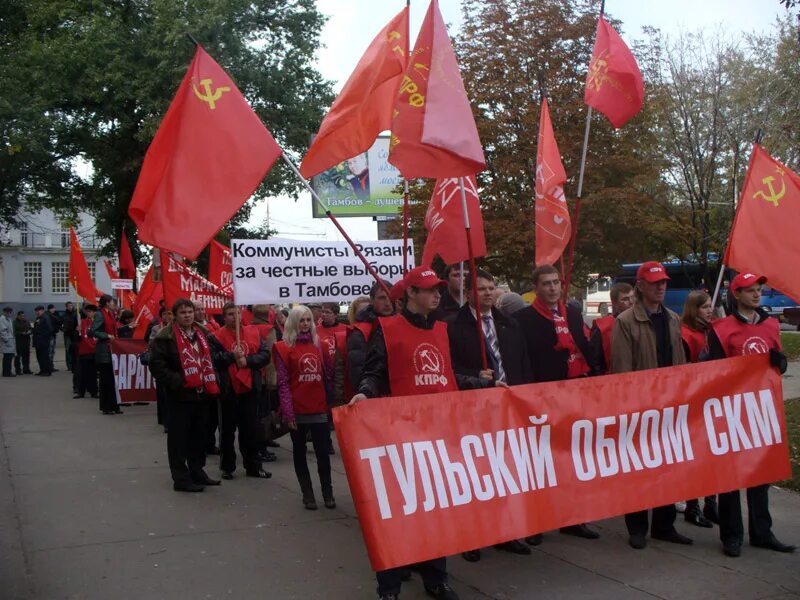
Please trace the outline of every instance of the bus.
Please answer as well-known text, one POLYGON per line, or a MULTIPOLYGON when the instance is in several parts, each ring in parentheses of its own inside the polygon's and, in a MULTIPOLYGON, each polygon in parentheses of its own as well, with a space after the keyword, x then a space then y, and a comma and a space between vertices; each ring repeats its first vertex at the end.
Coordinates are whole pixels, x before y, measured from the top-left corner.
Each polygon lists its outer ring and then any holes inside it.
POLYGON ((584 305, 584 312, 587 318, 593 319, 605 316, 611 313, 610 294, 609 290, 612 284, 612 277, 596 274, 589 274, 589 282, 586 288, 586 299, 584 305))

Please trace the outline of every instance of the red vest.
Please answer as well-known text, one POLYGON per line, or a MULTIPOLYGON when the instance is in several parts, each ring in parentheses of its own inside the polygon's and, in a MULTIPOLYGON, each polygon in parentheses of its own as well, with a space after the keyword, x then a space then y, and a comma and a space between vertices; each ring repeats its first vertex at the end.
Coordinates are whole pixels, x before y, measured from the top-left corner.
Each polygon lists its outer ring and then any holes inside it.
POLYGON ((593 323, 593 328, 597 328, 600 332, 602 343, 602 348, 607 370, 611 373, 612 367, 612 353, 611 349, 612 341, 612 336, 616 318, 610 314, 609 316, 598 318, 593 323))
POLYGON ((338 323, 334 326, 328 328, 320 324, 317 328, 317 332, 320 342, 320 346, 326 354, 326 359, 329 360, 329 364, 333 364, 336 348, 336 334, 340 332, 347 332, 348 328, 345 324, 338 323))
POLYGON ((384 334, 388 358, 389 383, 392 396, 431 394, 458 390, 451 361, 449 341, 446 323, 438 321, 431 330, 414 327, 402 314, 389 317, 379 317, 384 334))
POLYGON ((744 323, 732 314, 711 324, 720 341, 723 349, 727 357, 768 353, 770 349, 781 350, 780 331, 780 325, 776 319, 769 318, 758 324, 744 323))
POLYGON ((258 331, 262 340, 266 342, 266 341, 273 329, 273 325, 260 323, 261 324, 252 324, 252 327, 255 327, 258 331))
POLYGON ((705 332, 696 330, 684 324, 681 329, 683 341, 686 343, 689 349, 689 361, 693 363, 698 362, 700 353, 707 348, 707 338, 705 332))
POLYGON ((327 404, 322 356, 319 348, 311 342, 298 342, 290 348, 284 341, 274 343, 275 354, 280 356, 288 371, 294 409, 296 414, 319 414, 327 412, 327 404))
POLYGON ((345 330, 336 332, 335 336, 336 344, 336 348, 342 357, 342 361, 344 365, 344 388, 343 392, 346 398, 351 398, 354 394, 353 383, 350 379, 350 365, 348 355, 347 340, 353 331, 358 330, 362 332, 366 341, 368 341, 374 328, 374 323, 359 322, 345 328, 345 330))
POLYGON ((81 321, 80 328, 80 340, 78 346, 78 352, 79 356, 94 355, 96 347, 97 341, 94 337, 89 337, 89 330, 91 329, 92 323, 91 319, 86 318, 81 321))
MULTIPOLYGON (((228 370, 233 390, 237 394, 242 394, 250 391, 253 387, 253 383, 252 379, 253 371, 248 367, 240 368, 235 362, 229 365, 228 370)), ((240 337, 240 341, 245 357, 255 354, 260 350, 261 340, 258 330, 252 326, 246 326, 241 328, 240 337)), ((236 346, 236 334, 226 327, 222 327, 213 334, 228 352, 232 352, 236 346)))

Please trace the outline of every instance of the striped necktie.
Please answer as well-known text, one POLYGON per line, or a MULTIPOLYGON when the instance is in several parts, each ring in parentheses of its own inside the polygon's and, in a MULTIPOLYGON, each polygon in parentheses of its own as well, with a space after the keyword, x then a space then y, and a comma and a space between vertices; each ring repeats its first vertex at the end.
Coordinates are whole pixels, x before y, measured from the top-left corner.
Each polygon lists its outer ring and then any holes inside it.
POLYGON ((486 341, 495 366, 495 380, 505 382, 506 377, 502 362, 497 335, 493 326, 492 328, 492 315, 482 315, 484 333, 486 341))

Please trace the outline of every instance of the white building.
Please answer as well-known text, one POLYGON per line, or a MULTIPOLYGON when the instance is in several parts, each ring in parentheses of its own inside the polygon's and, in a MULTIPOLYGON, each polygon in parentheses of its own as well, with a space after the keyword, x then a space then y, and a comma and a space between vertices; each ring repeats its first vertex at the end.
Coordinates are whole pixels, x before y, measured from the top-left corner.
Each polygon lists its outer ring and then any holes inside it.
MULTIPOLYGON (((51 210, 43 210, 34 214, 23 213, 20 218, 21 228, 0 230, 0 306, 11 306, 15 311, 24 309, 29 319, 33 317, 35 306, 53 304, 61 311, 67 301, 76 302, 76 295, 68 279, 70 252, 70 242, 69 227, 62 224, 51 210)), ((98 255, 98 249, 105 242, 95 235, 95 220, 89 214, 80 213, 80 222, 76 230, 91 273, 98 289, 111 292, 111 283, 103 261, 104 257, 98 255)))

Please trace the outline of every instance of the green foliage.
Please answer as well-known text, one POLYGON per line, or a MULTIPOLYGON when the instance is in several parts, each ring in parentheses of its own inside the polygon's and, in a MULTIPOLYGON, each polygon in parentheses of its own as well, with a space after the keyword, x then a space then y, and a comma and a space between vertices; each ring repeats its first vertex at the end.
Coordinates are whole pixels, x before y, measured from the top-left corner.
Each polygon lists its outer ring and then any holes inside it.
MULTIPOLYGON (((127 208, 147 149, 192 58, 195 49, 185 35, 189 31, 229 73, 283 148, 302 154, 332 99, 331 87, 312 66, 324 19, 312 0, 194 0, 188 3, 171 0, 107 1, 97 0, 7 0, 2 17, 2 49, 5 57, 0 68, 0 198, 3 208, 0 223, 8 222, 21 203, 51 207, 64 217, 84 209, 97 217, 99 234, 117 243, 123 223, 134 240, 132 224, 126 222, 127 208), (86 177, 76 176, 75 165, 88 165, 86 177)), ((298 186, 278 164, 257 192, 259 198, 282 193, 297 194, 298 186)), ((237 227, 249 216, 247 205, 231 224, 237 227)))

